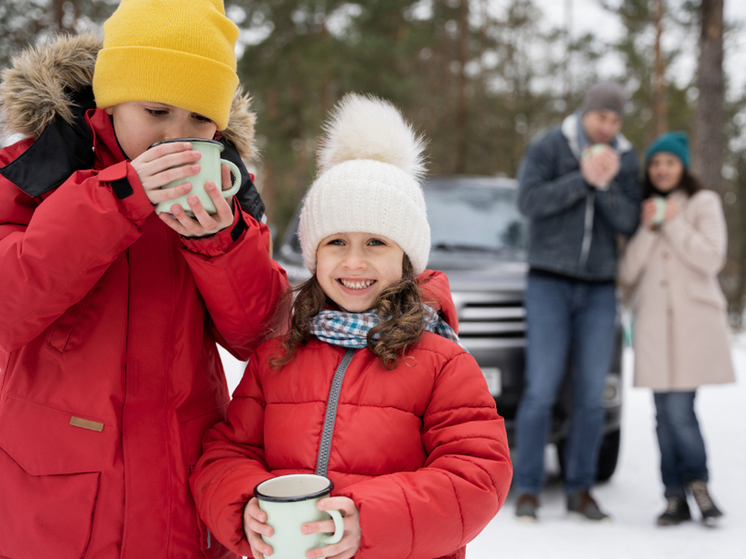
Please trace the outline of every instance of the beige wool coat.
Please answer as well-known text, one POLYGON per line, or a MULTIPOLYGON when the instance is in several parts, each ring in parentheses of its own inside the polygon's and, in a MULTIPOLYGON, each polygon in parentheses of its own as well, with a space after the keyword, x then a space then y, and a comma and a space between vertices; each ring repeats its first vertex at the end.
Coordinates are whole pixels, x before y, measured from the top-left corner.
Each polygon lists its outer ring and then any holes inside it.
POLYGON ((727 241, 726 224, 719 196, 714 191, 702 190, 690 197, 678 191, 671 194, 681 209, 681 213, 653 232, 642 224, 627 246, 619 266, 619 280, 622 285, 634 286, 633 310, 634 314, 635 386, 648 387, 656 391, 692 390, 704 384, 725 383, 735 381, 729 346, 726 301, 717 279, 717 274, 724 267, 727 241))

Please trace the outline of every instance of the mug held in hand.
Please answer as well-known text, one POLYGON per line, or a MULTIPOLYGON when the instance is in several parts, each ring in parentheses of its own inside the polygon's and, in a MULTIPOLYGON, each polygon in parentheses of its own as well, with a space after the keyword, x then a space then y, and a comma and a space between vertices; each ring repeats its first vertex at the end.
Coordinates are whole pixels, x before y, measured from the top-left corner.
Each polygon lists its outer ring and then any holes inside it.
POLYGON ((259 508, 267 514, 266 524, 272 527, 275 533, 270 537, 262 535, 262 539, 273 548, 272 559, 303 559, 308 551, 339 542, 342 538, 344 530, 342 515, 336 510, 322 511, 317 508, 317 503, 330 495, 333 488, 333 482, 326 477, 314 474, 291 474, 269 479, 257 485, 254 490, 254 494, 258 501, 259 508), (326 520, 330 516, 334 520, 335 530, 333 534, 316 533, 312 534, 302 534, 301 529, 303 524, 326 520))
POLYGON ((605 144, 598 143, 591 145, 585 147, 582 153, 582 158, 586 159, 594 156, 608 149, 610 149, 609 145, 605 144))
POLYGON ((180 205, 188 215, 193 216, 193 213, 187 201, 188 196, 196 195, 207 213, 215 214, 217 209, 204 188, 207 182, 212 182, 222 188, 221 172, 222 164, 230 167, 233 178, 232 188, 222 191, 222 196, 227 199, 235 195, 240 188, 241 178, 240 170, 233 162, 219 158, 224 146, 218 141, 194 138, 180 138, 154 143, 151 148, 165 143, 180 142, 190 142, 193 149, 200 152, 201 156, 198 162, 201 170, 195 175, 175 180, 163 186, 163 189, 175 187, 189 181, 192 185, 192 190, 186 194, 172 200, 162 201, 155 206, 155 213, 168 212, 174 204, 180 205))
POLYGON ((656 196, 652 198, 655 205, 656 211, 652 219, 652 223, 654 227, 660 227, 663 223, 665 219, 665 213, 667 201, 664 197, 660 196, 656 196))

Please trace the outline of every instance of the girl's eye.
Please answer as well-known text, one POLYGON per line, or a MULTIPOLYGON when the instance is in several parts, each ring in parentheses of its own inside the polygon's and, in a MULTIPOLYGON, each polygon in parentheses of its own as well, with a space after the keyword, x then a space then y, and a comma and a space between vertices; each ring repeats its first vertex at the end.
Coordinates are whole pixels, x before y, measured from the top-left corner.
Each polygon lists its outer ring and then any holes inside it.
POLYGON ((145 111, 151 116, 155 117, 159 117, 164 116, 168 114, 168 110, 146 108, 145 111))
POLYGON ((369 245, 376 246, 385 246, 385 244, 382 240, 378 239, 372 239, 369 241, 369 245))
POLYGON ((333 239, 327 242, 328 245, 333 245, 342 246, 344 245, 344 241, 341 239, 333 239))

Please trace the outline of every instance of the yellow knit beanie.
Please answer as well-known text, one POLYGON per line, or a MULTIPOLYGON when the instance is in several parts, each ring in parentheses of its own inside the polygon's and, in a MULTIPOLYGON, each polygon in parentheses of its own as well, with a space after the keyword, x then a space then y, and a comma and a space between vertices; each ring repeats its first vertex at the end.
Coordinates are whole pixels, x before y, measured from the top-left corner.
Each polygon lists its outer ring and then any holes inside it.
POLYGON ((122 0, 116 11, 104 24, 104 45, 98 55, 93 78, 93 86, 97 107, 105 108, 121 103, 135 101, 151 101, 172 105, 200 114, 213 120, 221 131, 227 127, 232 100, 238 84, 234 47, 239 32, 237 26, 226 17, 222 0, 122 0))

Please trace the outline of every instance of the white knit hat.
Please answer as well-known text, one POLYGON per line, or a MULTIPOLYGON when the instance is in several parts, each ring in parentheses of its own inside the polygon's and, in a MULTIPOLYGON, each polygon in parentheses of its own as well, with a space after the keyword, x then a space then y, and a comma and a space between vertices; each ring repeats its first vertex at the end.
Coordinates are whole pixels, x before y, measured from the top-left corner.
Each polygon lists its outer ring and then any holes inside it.
POLYGON ((318 153, 318 175, 305 197, 299 223, 299 233, 304 260, 309 270, 315 273, 317 247, 324 238, 338 233, 359 232, 385 236, 398 244, 409 258, 417 275, 426 268, 430 247, 430 230, 420 181, 425 172, 423 157, 424 143, 393 105, 386 101, 370 96, 348 94, 337 104, 324 128, 326 134, 318 153))

